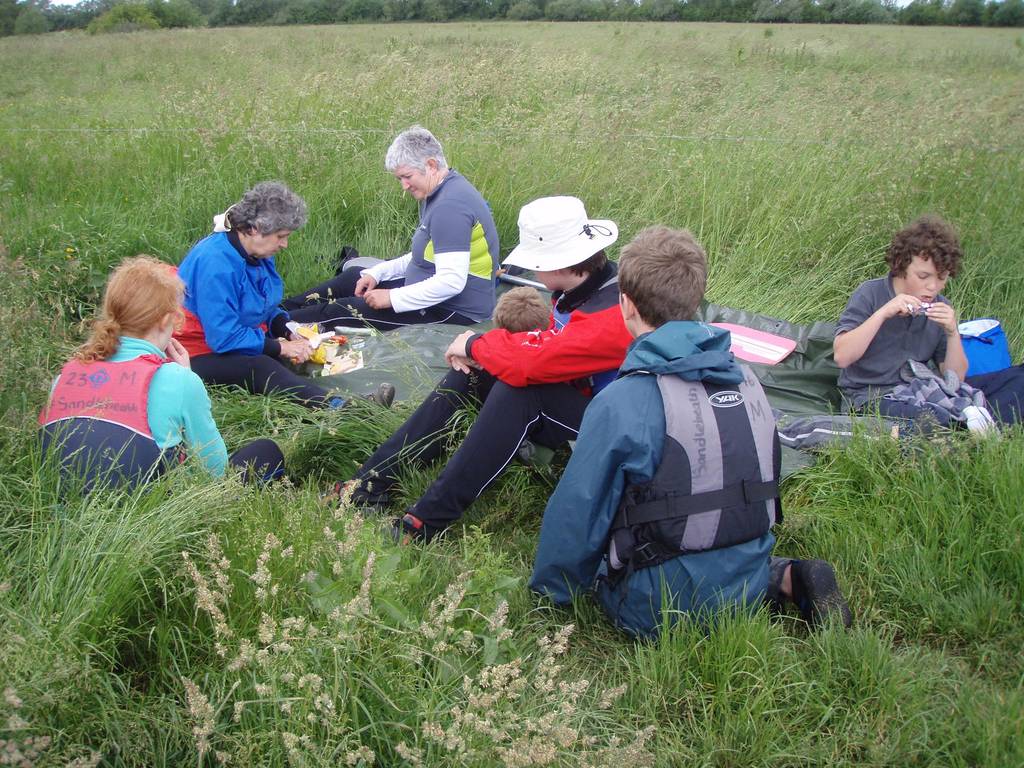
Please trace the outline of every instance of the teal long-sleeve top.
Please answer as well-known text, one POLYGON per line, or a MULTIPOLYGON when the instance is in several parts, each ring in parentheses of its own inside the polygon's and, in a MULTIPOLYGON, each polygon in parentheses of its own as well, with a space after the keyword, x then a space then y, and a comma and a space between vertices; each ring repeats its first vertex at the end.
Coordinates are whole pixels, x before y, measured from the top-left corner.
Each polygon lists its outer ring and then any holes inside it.
MULTIPOLYGON (((177 446, 184 440, 190 455, 196 456, 204 468, 214 476, 222 476, 225 472, 228 457, 225 445, 212 416, 210 400, 202 380, 191 370, 175 363, 169 363, 160 367, 154 375, 149 387, 147 413, 149 425, 155 441, 161 450, 177 446)), ((122 335, 117 352, 109 359, 113 362, 125 362, 146 354, 154 354, 166 359, 164 352, 145 340, 122 335)))

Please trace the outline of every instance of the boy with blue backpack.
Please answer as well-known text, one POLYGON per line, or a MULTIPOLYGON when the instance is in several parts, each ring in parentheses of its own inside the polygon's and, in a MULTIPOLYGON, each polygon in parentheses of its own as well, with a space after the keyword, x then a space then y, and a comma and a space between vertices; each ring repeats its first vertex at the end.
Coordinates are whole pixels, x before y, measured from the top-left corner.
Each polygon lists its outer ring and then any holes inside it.
POLYGON ((573 454, 546 508, 530 588, 563 605, 580 592, 593 589, 598 602, 618 626, 637 636, 653 635, 685 614, 704 615, 724 607, 759 604, 764 598, 776 607, 793 600, 812 627, 834 617, 848 627, 852 618, 831 566, 822 560, 802 561, 771 557, 775 539, 770 529, 782 519, 779 491, 780 451, 772 410, 756 377, 732 357, 729 332, 691 320, 705 292, 707 268, 704 252, 688 231, 654 227, 641 232, 621 253, 619 264, 620 311, 633 340, 617 378, 588 404, 573 454))

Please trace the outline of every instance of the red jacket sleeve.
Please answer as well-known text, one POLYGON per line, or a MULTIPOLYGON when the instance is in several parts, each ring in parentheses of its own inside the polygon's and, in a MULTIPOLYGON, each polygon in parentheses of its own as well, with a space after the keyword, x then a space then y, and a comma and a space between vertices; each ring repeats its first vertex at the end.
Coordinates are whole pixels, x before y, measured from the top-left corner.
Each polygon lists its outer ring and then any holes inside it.
POLYGON ((472 356, 485 370, 509 385, 519 387, 537 384, 568 382, 620 367, 632 338, 625 327, 619 307, 615 306, 593 313, 573 312, 567 325, 560 332, 551 328, 541 332, 510 333, 501 329, 490 330, 472 343, 472 356))

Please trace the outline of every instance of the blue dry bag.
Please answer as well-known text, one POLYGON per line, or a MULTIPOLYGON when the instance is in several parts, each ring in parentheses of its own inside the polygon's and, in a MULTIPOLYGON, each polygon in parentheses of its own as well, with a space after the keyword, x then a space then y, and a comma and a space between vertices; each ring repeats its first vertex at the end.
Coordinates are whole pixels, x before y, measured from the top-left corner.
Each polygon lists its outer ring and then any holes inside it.
POLYGON ((969 363, 967 375, 971 376, 1003 370, 1012 364, 1006 336, 998 320, 991 318, 982 318, 960 323, 959 328, 964 350, 969 363))

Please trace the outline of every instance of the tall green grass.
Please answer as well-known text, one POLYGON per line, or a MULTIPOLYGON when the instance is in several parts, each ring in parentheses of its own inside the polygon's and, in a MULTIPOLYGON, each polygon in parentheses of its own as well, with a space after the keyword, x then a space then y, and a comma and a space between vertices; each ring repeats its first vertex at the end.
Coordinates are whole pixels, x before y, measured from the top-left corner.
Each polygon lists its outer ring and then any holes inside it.
MULTIPOLYGON (((278 261, 291 290, 321 279, 344 242, 376 256, 404 252, 416 211, 381 166, 393 133, 417 121, 438 133, 451 160, 490 200, 505 248, 515 243, 517 208, 540 194, 578 194, 594 216, 614 218, 626 239, 651 222, 690 227, 709 250, 711 299, 799 321, 835 318, 858 281, 880 274, 884 247, 894 229, 923 211, 942 213, 962 232, 967 258, 949 293, 962 316, 1001 316, 1014 348, 1023 344, 1020 205, 1024 142, 1019 105, 1024 62, 1012 32, 991 30, 788 27, 765 33, 755 25, 458 24, 214 30, 0 40, 0 336, 5 354, 0 383, 0 746, 38 765, 751 765, 1014 765, 1024 763, 1022 679, 1021 435, 908 446, 864 441, 827 453, 787 485, 779 552, 834 561, 856 616, 854 630, 810 635, 795 618, 720 616, 710 628, 684 621, 655 643, 636 643, 613 631, 589 601, 555 611, 526 590, 542 509, 565 456, 548 471, 516 465, 471 508, 455 535, 428 548, 396 549, 385 540, 385 523, 320 500, 328 483, 351 472, 411 409, 410 402, 385 415, 366 406, 327 415, 224 388, 213 392, 215 414, 230 448, 269 435, 285 447, 291 479, 263 491, 182 474, 142 493, 61 499, 56 479, 38 459, 33 426, 52 374, 82 336, 111 265, 141 250, 176 263, 220 211, 258 180, 280 177, 307 198, 312 216, 278 261)), ((416 498, 439 468, 409 469, 393 511, 416 498)))

